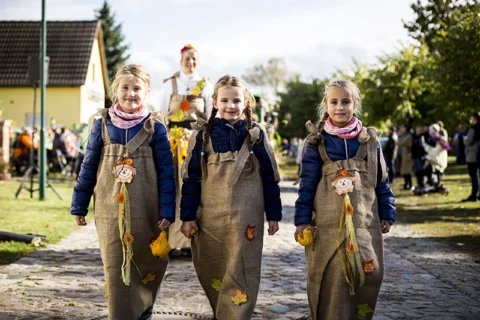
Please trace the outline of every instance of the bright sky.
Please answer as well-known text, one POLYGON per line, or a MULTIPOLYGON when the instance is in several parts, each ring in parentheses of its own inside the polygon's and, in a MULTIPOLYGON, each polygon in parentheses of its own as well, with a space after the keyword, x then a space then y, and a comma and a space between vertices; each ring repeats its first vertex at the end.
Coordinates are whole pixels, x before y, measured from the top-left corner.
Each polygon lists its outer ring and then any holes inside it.
MULTIPOLYGON (((363 63, 374 63, 376 56, 394 51, 399 44, 408 42, 408 36, 401 20, 411 21, 413 16, 410 5, 414 0, 338 0, 334 1, 314 0, 110 0, 109 3, 116 15, 116 21, 122 23, 122 29, 131 50, 130 62, 143 64, 152 76, 152 87, 154 92, 160 88, 163 80, 179 69, 180 49, 185 43, 194 43, 200 54, 200 75, 209 77, 214 82, 225 74, 241 76, 245 70, 255 64, 264 63, 271 57, 284 57, 289 71, 300 73, 304 79, 319 78, 331 75, 336 69, 350 70, 353 58, 363 63)), ((94 9, 100 8, 104 0, 46 0, 46 20, 94 20, 94 9)), ((0 0, 0 20, 41 20, 41 0, 0 0)))

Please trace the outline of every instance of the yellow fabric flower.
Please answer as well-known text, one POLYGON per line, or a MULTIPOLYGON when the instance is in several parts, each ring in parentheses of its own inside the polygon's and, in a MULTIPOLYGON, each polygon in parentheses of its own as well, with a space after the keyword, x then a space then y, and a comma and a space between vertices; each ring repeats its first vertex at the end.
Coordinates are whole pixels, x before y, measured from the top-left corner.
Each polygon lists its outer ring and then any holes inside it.
POLYGON ((125 197, 124 193, 120 192, 116 197, 116 200, 120 203, 124 203, 125 199, 125 197))
POLYGON ((123 243, 129 245, 131 245, 133 243, 134 239, 132 235, 130 234, 126 234, 123 238, 123 243))

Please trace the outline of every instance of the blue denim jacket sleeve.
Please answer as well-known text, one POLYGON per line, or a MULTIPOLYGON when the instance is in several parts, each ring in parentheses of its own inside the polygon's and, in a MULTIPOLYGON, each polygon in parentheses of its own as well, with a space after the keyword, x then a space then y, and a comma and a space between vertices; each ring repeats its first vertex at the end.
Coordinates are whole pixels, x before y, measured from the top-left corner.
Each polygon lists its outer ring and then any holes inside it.
POLYGON ((300 178, 300 185, 298 193, 298 198, 295 204, 295 213, 294 222, 295 226, 311 224, 313 209, 315 195, 318 184, 320 182, 323 163, 317 146, 307 144, 301 163, 300 178))
POLYGON ((150 145, 151 148, 157 176, 158 208, 158 220, 167 219, 171 222, 175 222, 175 210, 176 190, 174 174, 173 159, 171 149, 165 126, 162 124, 157 122, 155 123, 154 132, 150 145))
POLYGON ((377 184, 375 188, 376 197, 377 197, 379 216, 381 220, 387 220, 391 224, 395 223, 396 214, 395 199, 392 191, 389 185, 389 180, 387 174, 386 180, 382 183, 382 172, 380 158, 380 145, 381 144, 377 143, 377 157, 378 161, 377 180, 377 184))
POLYGON ((102 131, 102 120, 98 120, 94 122, 87 144, 84 158, 78 178, 73 191, 72 202, 70 211, 72 215, 86 216, 88 212, 88 208, 96 182, 96 178, 101 156, 103 146, 102 131))
POLYGON ((181 201, 180 208, 181 208, 180 217, 182 221, 192 221, 196 219, 197 211, 200 204, 202 171, 201 166, 201 150, 203 141, 202 132, 204 131, 199 131, 197 135, 195 144, 188 166, 188 179, 183 180, 181 201))
POLYGON ((260 170, 263 186, 264 204, 267 221, 280 221, 282 218, 282 205, 280 195, 280 189, 278 183, 275 179, 273 166, 269 156, 265 148, 263 139, 265 138, 262 130, 260 137, 256 144, 253 147, 253 151, 260 164, 260 170))

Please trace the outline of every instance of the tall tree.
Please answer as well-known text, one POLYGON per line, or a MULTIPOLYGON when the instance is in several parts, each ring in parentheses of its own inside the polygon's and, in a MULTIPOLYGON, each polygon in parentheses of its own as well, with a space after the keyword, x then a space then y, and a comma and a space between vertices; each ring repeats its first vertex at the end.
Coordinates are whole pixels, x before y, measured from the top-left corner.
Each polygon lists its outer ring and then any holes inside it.
POLYGON ((300 137, 305 137, 308 133, 305 127, 305 123, 309 120, 316 124, 318 117, 318 108, 322 99, 327 80, 314 79, 310 82, 303 82, 297 77, 286 82, 286 87, 284 92, 279 93, 280 98, 279 107, 279 118, 281 121, 278 130, 281 136, 285 138, 300 137))
POLYGON ((410 36, 419 41, 426 44, 432 52, 439 36, 440 36, 452 26, 459 22, 458 18, 461 16, 454 14, 460 12, 468 12, 478 6, 478 0, 418 0, 410 6, 411 7, 415 15, 414 21, 407 22, 403 21, 405 27, 409 32, 410 36))
POLYGON ((245 74, 242 76, 247 82, 256 87, 260 88, 262 95, 268 98, 270 103, 273 103, 279 91, 282 90, 288 78, 289 73, 288 73, 285 62, 283 58, 271 58, 265 65, 263 64, 256 65, 246 70, 245 74))
MULTIPOLYGON (((130 56, 128 53, 129 45, 125 43, 125 39, 122 33, 122 24, 115 21, 115 16, 106 0, 105 0, 101 8, 95 11, 97 20, 101 20, 103 36, 106 54, 108 77, 111 82, 119 66, 125 63, 130 56)), ((111 106, 111 101, 106 98, 106 107, 111 106)))

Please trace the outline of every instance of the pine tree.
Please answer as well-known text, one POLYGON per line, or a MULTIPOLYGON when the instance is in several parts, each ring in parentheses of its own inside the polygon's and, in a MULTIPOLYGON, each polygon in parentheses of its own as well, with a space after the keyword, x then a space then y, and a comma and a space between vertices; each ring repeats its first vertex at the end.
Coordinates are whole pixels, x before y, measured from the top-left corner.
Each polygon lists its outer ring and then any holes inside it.
MULTIPOLYGON (((115 22, 115 16, 106 0, 104 0, 103 6, 99 9, 95 10, 97 19, 101 21, 107 63, 108 77, 110 82, 111 82, 119 66, 125 63, 125 61, 131 56, 127 52, 129 49, 129 45, 124 43, 125 39, 121 30, 123 24, 115 22)), ((105 107, 109 107, 111 104, 111 100, 106 98, 105 101, 105 107)))

